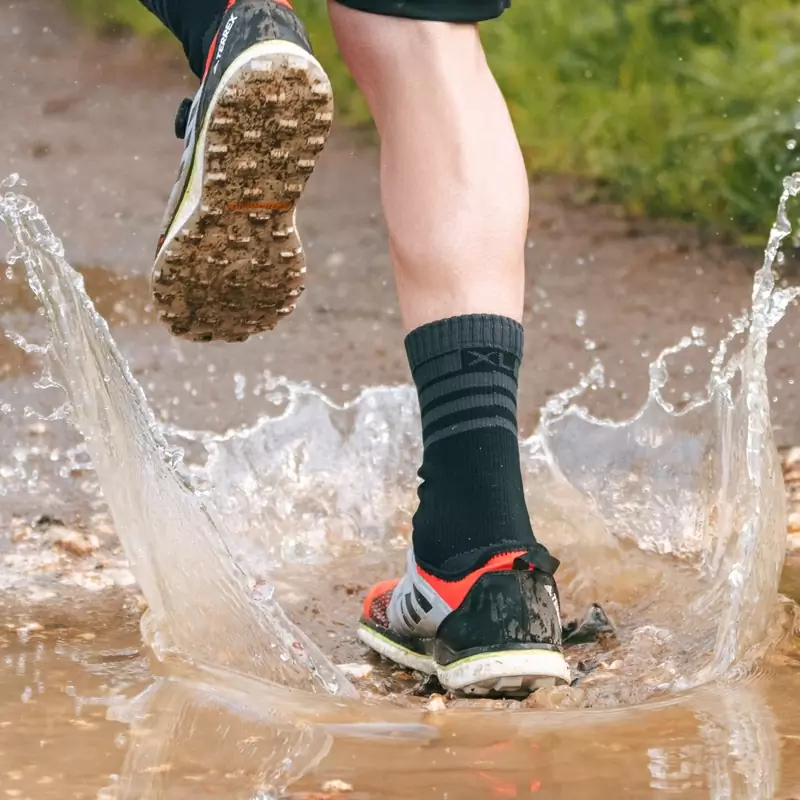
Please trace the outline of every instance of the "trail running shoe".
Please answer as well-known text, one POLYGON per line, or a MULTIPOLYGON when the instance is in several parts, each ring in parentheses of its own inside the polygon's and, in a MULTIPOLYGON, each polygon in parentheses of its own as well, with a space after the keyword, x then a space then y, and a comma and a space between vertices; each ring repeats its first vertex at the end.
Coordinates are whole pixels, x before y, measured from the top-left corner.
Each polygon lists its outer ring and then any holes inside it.
POLYGON ((406 575, 400 580, 375 585, 366 597, 358 635, 360 640, 378 653, 403 666, 428 674, 436 674, 444 689, 466 695, 520 697, 542 687, 571 683, 571 676, 561 648, 562 632, 558 592, 553 574, 559 562, 542 549, 536 549, 488 554, 468 571, 442 579, 422 570, 409 551, 406 575))
POLYGON ((295 206, 326 142, 332 121, 333 103, 330 82, 312 52, 302 24, 285 0, 231 0, 209 51, 204 77, 194 100, 184 100, 176 120, 176 135, 186 143, 178 177, 169 201, 153 270, 153 289, 156 306, 174 334, 197 341, 222 340, 239 341, 274 327, 281 316, 290 313, 302 290, 306 264, 295 222, 295 206))

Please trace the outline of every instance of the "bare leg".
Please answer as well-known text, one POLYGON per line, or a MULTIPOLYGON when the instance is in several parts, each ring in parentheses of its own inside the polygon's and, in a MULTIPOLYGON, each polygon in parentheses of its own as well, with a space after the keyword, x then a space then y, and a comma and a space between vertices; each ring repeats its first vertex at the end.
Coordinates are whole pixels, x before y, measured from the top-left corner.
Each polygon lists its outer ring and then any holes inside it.
POLYGON ((502 315, 519 321, 523 310, 524 244, 528 219, 528 184, 519 145, 504 100, 487 65, 476 26, 395 18, 364 13, 330 2, 330 15, 341 53, 371 108, 381 140, 381 181, 383 205, 388 227, 401 308, 408 331, 435 320, 474 313, 502 315))

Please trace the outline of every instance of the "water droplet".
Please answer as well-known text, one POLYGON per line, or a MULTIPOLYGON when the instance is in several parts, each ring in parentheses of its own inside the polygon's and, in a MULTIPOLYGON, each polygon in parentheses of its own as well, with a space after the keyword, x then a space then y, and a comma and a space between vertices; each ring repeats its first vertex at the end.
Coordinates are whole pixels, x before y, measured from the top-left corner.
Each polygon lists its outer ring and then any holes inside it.
POLYGON ((786 144, 786 148, 791 151, 795 150, 797 146, 797 141, 794 139, 789 139, 786 144))
POLYGON ((236 399, 240 401, 244 399, 246 383, 246 379, 244 375, 240 373, 236 373, 234 376, 234 380, 235 388, 234 390, 236 399))
POLYGON ((587 338, 584 342, 584 346, 587 351, 594 351, 597 347, 597 343, 593 340, 587 338))
MULTIPOLYGON (((13 173, 0 182, 0 187, 5 188, 13 188, 17 186, 26 186, 27 182, 23 179, 22 179, 18 173, 13 173)), ((19 28, 14 28, 11 32, 19 32, 19 28)))
POLYGON ((587 316, 585 311, 581 309, 577 312, 576 316, 575 321, 576 326, 580 328, 584 327, 586 320, 586 316, 587 316))

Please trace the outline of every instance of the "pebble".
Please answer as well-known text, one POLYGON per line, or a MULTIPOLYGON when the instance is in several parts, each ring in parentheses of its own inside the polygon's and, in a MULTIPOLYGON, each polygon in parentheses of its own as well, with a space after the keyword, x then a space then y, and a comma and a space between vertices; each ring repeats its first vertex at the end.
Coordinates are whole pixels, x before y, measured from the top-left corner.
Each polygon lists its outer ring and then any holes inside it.
POLYGON ((374 670, 373 666, 368 664, 349 663, 347 664, 338 665, 339 670, 347 677, 352 679, 363 680, 369 679, 371 677, 374 670))
POLYGON ((425 710, 431 712, 440 712, 446 710, 447 706, 444 697, 439 694, 432 694, 424 707, 425 710))
POLYGON ((580 708, 586 703, 586 693, 583 689, 566 686, 561 687, 547 687, 539 689, 529 696, 521 705, 525 708, 536 708, 550 710, 580 708))
POLYGON ((68 553, 80 558, 90 555, 99 547, 99 540, 94 534, 85 534, 67 527, 57 526, 53 526, 48 532, 48 536, 53 544, 68 553))
POLYGON ((29 540, 31 532, 28 528, 20 528, 11 532, 11 539, 12 543, 17 544, 24 541, 29 540))
POLYGON ((337 779, 325 782, 322 787, 323 792, 348 793, 353 791, 353 786, 343 781, 337 779))

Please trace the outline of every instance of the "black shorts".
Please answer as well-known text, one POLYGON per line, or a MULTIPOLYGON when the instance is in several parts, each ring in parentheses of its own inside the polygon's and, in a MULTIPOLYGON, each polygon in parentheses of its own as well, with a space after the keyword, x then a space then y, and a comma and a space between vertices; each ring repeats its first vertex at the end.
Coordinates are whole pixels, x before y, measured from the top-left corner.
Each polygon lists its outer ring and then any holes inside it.
POLYGON ((464 1, 454 0, 337 0, 341 4, 360 11, 397 17, 432 21, 474 23, 499 17, 510 5, 510 0, 468 0, 464 1))

